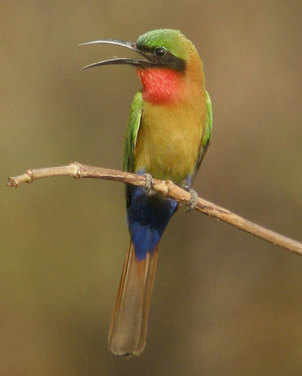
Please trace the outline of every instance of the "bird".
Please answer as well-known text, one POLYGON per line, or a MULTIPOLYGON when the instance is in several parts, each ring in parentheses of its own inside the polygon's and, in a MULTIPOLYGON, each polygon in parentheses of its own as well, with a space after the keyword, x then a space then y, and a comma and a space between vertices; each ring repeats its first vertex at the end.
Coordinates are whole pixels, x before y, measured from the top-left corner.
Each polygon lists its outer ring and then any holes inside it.
POLYGON ((127 48, 137 54, 138 58, 110 58, 85 66, 83 70, 108 65, 129 65, 135 67, 137 75, 141 83, 141 89, 135 95, 131 105, 125 140, 123 170, 146 176, 146 188, 126 184, 126 206, 130 243, 125 259, 108 337, 108 348, 115 355, 128 357, 141 354, 145 348, 146 342, 152 290, 158 262, 159 242, 168 223, 178 208, 178 204, 175 200, 162 197, 152 191, 152 177, 165 180, 170 180, 191 192, 192 201, 194 201, 193 181, 210 143, 212 133, 213 115, 211 99, 206 89, 203 63, 195 46, 181 31, 172 29, 159 29, 146 32, 138 37, 136 42, 132 42, 114 39, 102 39, 80 44, 87 46, 92 45, 109 44, 127 48))

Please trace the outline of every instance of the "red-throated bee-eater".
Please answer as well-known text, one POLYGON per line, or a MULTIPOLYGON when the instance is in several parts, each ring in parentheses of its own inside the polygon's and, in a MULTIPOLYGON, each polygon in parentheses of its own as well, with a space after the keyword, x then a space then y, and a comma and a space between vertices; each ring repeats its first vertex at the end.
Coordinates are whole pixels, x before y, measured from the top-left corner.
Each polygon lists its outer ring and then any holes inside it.
MULTIPOLYGON (((194 45, 179 30, 161 29, 147 32, 139 37, 135 43, 109 39, 89 42, 82 45, 112 44, 125 47, 139 54, 141 58, 112 58, 88 65, 84 69, 103 65, 124 64, 135 66, 142 85, 142 90, 136 94, 131 106, 125 145, 123 168, 127 171, 143 174, 150 174, 157 179, 169 179, 181 186, 190 187, 207 149, 211 137, 212 125, 212 109, 210 97, 205 88, 205 81, 202 62, 194 45)), ((115 355, 139 355, 145 347, 152 288, 158 261, 158 243, 169 221, 177 209, 177 201, 165 199, 149 192, 145 189, 128 185, 126 189, 126 199, 128 223, 131 240, 124 265, 109 333, 109 348, 115 355)))

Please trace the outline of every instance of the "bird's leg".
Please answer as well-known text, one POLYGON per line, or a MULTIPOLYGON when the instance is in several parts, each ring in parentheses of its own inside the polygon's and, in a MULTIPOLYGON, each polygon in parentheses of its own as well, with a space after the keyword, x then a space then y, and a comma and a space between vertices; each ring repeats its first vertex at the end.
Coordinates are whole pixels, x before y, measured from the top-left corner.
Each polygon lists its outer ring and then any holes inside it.
POLYGON ((190 201, 187 206, 187 211, 191 211, 191 210, 195 209, 196 206, 198 202, 198 194, 195 190, 191 188, 192 184, 192 176, 190 175, 188 175, 185 180, 185 185, 184 183, 183 188, 189 192, 191 196, 190 199, 190 201))
POLYGON ((194 210, 196 208, 198 201, 198 197, 199 197, 197 192, 194 189, 190 188, 189 187, 188 192, 189 192, 191 196, 190 198, 190 202, 188 206, 188 211, 194 210))
POLYGON ((145 184, 144 189, 148 196, 150 196, 155 192, 152 189, 153 180, 152 175, 148 173, 144 173, 145 179, 145 184))
POLYGON ((195 209, 197 205, 198 201, 199 194, 198 196, 198 194, 194 189, 187 185, 183 186, 183 188, 189 192, 191 196, 190 199, 189 203, 188 203, 186 211, 190 211, 195 209))

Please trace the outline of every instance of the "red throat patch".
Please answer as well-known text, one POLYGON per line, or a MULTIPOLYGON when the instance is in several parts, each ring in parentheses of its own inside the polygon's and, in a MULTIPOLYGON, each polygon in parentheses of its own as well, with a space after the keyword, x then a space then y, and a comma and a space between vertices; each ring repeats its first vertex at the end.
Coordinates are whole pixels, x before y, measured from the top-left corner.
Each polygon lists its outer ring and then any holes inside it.
POLYGON ((138 69, 137 72, 138 75, 141 80, 143 88, 143 99, 154 104, 166 104, 171 103, 176 101, 180 98, 183 93, 183 74, 174 70, 165 68, 148 68, 144 69, 138 69))

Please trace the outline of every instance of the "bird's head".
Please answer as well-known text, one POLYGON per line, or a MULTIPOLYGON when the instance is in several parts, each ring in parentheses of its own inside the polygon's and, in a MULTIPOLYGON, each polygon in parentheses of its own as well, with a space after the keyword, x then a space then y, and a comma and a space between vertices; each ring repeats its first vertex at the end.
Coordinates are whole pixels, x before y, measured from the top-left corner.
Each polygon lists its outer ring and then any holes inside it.
POLYGON ((124 64, 135 66, 142 83, 144 99, 152 103, 160 104, 174 102, 185 95, 185 89, 188 84, 196 83, 201 86, 203 79, 203 74, 201 61, 197 51, 192 42, 188 39, 178 30, 166 29, 160 29, 147 32, 138 37, 137 41, 133 42, 111 39, 107 39, 92 41, 80 45, 89 45, 110 44, 125 47, 139 54, 141 58, 113 58, 104 60, 85 66, 84 70, 91 68, 105 65, 124 64))

